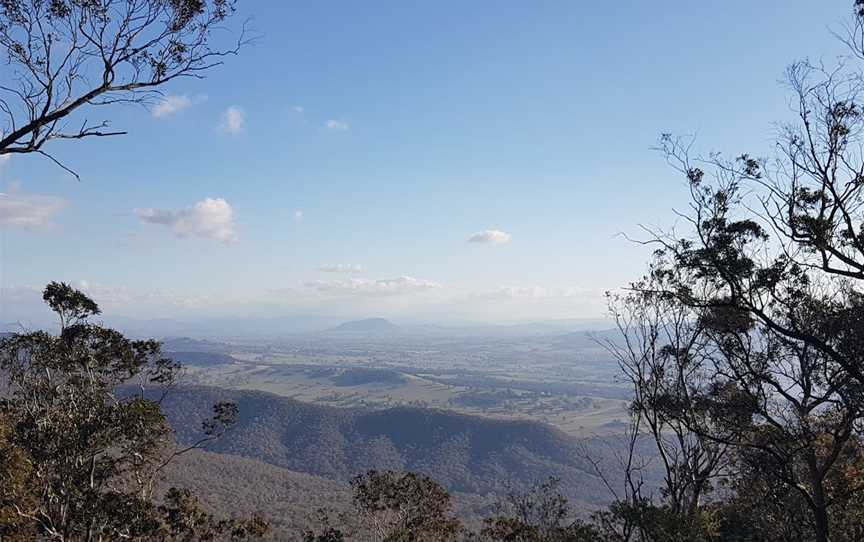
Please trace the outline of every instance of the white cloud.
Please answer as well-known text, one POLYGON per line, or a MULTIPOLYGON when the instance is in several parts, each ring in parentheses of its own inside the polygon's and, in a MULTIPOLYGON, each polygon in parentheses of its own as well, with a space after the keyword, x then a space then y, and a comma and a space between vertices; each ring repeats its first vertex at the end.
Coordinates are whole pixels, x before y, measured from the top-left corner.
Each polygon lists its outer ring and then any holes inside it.
POLYGON ((305 110, 302 106, 296 105, 291 107, 292 111, 297 112, 295 113, 301 114, 305 112, 305 110))
POLYGON ((294 221, 299 223, 303 221, 305 217, 304 211, 299 209, 294 211, 293 215, 294 221))
POLYGON ((223 133, 234 135, 241 133, 243 131, 245 123, 245 112, 239 106, 229 106, 222 114, 219 130, 223 133))
POLYGON ((325 293, 329 293, 368 296, 393 296, 427 291, 441 288, 441 284, 432 281, 405 276, 399 278, 372 280, 354 278, 342 280, 319 280, 305 284, 307 287, 325 293))
POLYGON ((338 120, 331 119, 326 121, 325 126, 328 130, 335 131, 348 131, 350 128, 347 122, 338 120))
POLYGON ((4 154, 0 155, 0 166, 1 166, 6 163, 10 160, 12 155, 10 154, 4 154))
POLYGON ((178 210, 169 210, 148 208, 142 209, 135 209, 134 213, 143 221, 152 224, 164 225, 172 229, 176 236, 181 237, 193 236, 211 239, 226 243, 236 240, 236 227, 234 221, 234 212, 230 204, 224 198, 207 198, 190 207, 178 210))
POLYGON ((511 235, 503 231, 490 229, 474 233, 468 238, 468 242, 488 244, 505 244, 509 243, 511 239, 511 235))
POLYGON ((163 97, 151 110, 152 116, 156 118, 166 118, 190 107, 193 103, 192 99, 185 95, 172 95, 170 94, 163 97))
POLYGON ((324 264, 318 267, 318 271, 330 273, 358 273, 363 272, 364 269, 362 265, 358 264, 324 264))
POLYGON ((63 199, 53 196, 37 194, 26 194, 14 188, 6 193, 0 192, 0 225, 32 229, 43 229, 51 227, 53 218, 67 205, 63 199))

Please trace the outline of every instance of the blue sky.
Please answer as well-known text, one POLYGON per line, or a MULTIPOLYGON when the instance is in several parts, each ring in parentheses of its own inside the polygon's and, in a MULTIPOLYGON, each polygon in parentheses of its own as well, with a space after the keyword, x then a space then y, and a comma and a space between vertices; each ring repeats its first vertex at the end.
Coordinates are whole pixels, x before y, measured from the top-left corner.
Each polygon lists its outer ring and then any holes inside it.
POLYGON ((673 225, 672 208, 685 204, 685 185, 651 148, 660 132, 695 133, 699 150, 768 155, 777 122, 792 119, 785 90, 779 82, 786 64, 805 56, 831 59, 844 51, 828 29, 839 29, 852 1, 634 2, 531 1, 425 2, 242 2, 240 17, 250 16, 260 39, 201 81, 182 81, 165 89, 168 101, 159 108, 124 107, 106 112, 114 128, 129 129, 129 136, 56 144, 51 151, 82 175, 80 183, 41 157, 16 157, 1 163, 0 176, 4 197, 23 204, 25 216, 0 216, 0 322, 33 317, 34 292, 50 280, 66 280, 87 289, 111 313, 144 318, 186 315, 269 315, 313 313, 350 317, 383 316, 412 321, 513 321, 594 317, 604 313, 602 292, 639 277, 648 252, 619 234, 638 234, 638 224, 673 225))

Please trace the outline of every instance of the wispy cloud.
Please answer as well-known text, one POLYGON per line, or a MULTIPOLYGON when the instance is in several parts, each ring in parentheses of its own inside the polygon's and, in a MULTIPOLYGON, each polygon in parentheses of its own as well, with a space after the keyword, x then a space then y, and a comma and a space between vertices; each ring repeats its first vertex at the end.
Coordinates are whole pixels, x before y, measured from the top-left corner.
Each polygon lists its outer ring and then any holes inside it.
POLYGON ((429 291, 441 288, 441 284, 433 281, 406 276, 396 278, 372 280, 354 278, 342 280, 320 280, 307 283, 306 287, 325 293, 379 297, 384 296, 392 296, 429 291))
POLYGON ((162 97, 160 101, 152 107, 151 112, 152 116, 156 118, 167 118, 188 108, 193 105, 193 100, 186 95, 174 95, 170 94, 162 97))
POLYGON ((491 244, 497 245, 510 243, 511 237, 509 233, 499 230, 489 229, 472 234, 468 239, 468 242, 474 243, 491 244))
POLYGON ((291 107, 291 110, 299 114, 303 114, 305 111, 304 107, 297 105, 295 105, 291 107))
POLYGON ((322 264, 317 269, 318 271, 330 273, 360 273, 364 271, 363 265, 358 264, 322 264))
POLYGON ((603 294, 602 290, 573 287, 516 286, 509 286, 505 287, 501 287, 495 290, 474 294, 475 297, 486 298, 521 300, 569 299, 586 299, 603 298, 603 294))
POLYGON ((212 297, 169 289, 134 290, 124 285, 110 285, 84 279, 71 282, 76 289, 81 290, 100 304, 117 305, 154 305, 183 308, 200 308, 211 304, 217 300, 212 297))
POLYGON ((347 122, 339 120, 331 119, 325 122, 325 128, 331 131, 349 131, 350 127, 347 122))
POLYGON ((77 289, 87 294, 99 303, 126 303, 132 300, 132 296, 129 290, 126 286, 110 286, 88 280, 83 279, 73 282, 73 286, 77 289))
POLYGON ((179 237, 197 237, 216 240, 225 243, 231 242, 237 239, 233 208, 224 198, 207 198, 186 209, 172 210, 148 208, 134 210, 135 215, 147 223, 167 226, 179 237))
POLYGON ((243 131, 245 124, 245 113, 243 109, 238 106, 229 106, 222 114, 219 128, 220 132, 231 135, 235 135, 240 133, 243 131))
POLYGON ((29 229, 47 229, 53 225, 53 220, 62 209, 67 206, 66 201, 58 197, 40 194, 28 194, 17 189, 13 189, 8 192, 0 192, 0 225, 29 229))
POLYGON ((294 211, 293 216, 294 221, 299 223, 304 221, 305 215, 304 210, 298 209, 294 211))

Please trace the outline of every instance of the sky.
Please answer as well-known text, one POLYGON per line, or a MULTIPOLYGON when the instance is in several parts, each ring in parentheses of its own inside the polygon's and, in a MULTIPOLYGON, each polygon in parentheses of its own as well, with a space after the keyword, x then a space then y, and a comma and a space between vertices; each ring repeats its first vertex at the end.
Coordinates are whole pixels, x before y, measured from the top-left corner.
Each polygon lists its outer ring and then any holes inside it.
POLYGON ((394 2, 241 2, 236 23, 248 16, 258 39, 202 80, 183 80, 164 88, 165 98, 146 107, 129 106, 87 113, 110 119, 112 128, 130 131, 127 136, 55 143, 51 152, 81 175, 80 182, 41 156, 17 156, 0 163, 0 324, 46 317, 37 293, 49 280, 67 281, 93 296, 107 314, 134 318, 271 317, 308 314, 350 318, 382 316, 403 322, 516 322, 599 317, 605 313, 604 292, 623 286, 643 273, 649 250, 627 239, 640 236, 640 225, 672 227, 676 209, 686 205, 686 185, 653 148, 661 131, 695 136, 698 151, 769 156, 778 123, 792 119, 782 72, 790 62, 806 57, 832 61, 845 51, 834 36, 851 10, 851 0, 655 1, 580 2, 543 0, 394 2))

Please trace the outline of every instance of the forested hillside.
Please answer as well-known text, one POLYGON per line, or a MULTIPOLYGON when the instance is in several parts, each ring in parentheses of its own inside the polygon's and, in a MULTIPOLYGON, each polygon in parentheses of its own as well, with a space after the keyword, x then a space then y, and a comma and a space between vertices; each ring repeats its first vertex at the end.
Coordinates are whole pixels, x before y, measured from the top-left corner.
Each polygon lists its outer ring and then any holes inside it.
POLYGON ((227 390, 204 387, 181 387, 173 390, 161 404, 181 442, 192 442, 200 437, 200 420, 205 418, 214 402, 229 401, 236 404, 239 410, 238 421, 227 436, 211 445, 212 451, 243 456, 295 471, 341 480, 370 469, 408 470, 426 473, 454 491, 481 494, 500 491, 506 482, 524 486, 552 476, 559 478, 577 500, 596 505, 607 502, 611 495, 592 471, 576 441, 560 432, 539 423, 500 421, 422 408, 400 408, 372 411, 331 408, 308 404, 264 392, 227 390))
MULTIPOLYGON (((277 542, 297 541, 303 531, 320 528, 322 512, 355 529, 364 528, 353 514, 352 489, 347 481, 337 481, 293 471, 251 459, 201 450, 195 450, 180 457, 165 470, 164 485, 188 488, 198 495, 205 509, 223 516, 247 517, 258 513, 267 520, 272 531, 268 539, 277 542)), ((497 497, 458 493, 453 493, 453 512, 467 525, 477 528, 482 524, 482 518, 494 513, 497 497)))
POLYGON ((327 509, 336 514, 348 511, 351 505, 351 494, 348 484, 285 469, 247 458, 195 450, 180 457, 166 468, 163 483, 165 487, 174 486, 188 488, 198 495, 204 507, 220 515, 247 517, 258 512, 270 523, 274 540, 296 540, 297 534, 318 525, 318 509, 327 509))

